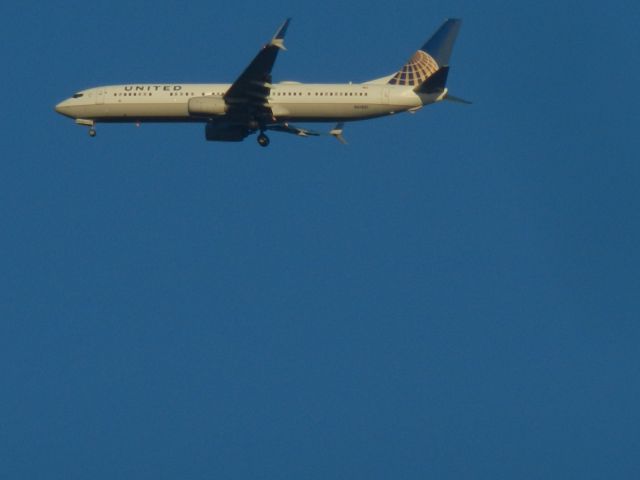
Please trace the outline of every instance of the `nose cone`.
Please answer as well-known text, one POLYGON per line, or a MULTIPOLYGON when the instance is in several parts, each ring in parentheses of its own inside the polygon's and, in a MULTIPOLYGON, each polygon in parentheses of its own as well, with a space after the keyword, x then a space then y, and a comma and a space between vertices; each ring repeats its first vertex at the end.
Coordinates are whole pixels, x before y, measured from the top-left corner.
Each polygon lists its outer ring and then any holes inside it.
POLYGON ((55 111, 60 114, 65 116, 72 117, 70 101, 68 99, 58 103, 55 107, 55 111))

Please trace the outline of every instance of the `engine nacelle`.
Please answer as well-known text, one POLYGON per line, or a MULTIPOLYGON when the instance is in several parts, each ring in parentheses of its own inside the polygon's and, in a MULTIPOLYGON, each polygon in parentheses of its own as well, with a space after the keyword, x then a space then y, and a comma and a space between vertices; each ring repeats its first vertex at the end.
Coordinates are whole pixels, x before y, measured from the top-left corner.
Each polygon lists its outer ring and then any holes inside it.
POLYGON ((207 117, 223 115, 227 112, 227 105, 223 98, 219 97, 208 96, 204 97, 195 97, 188 100, 188 111, 190 115, 199 116, 205 116, 207 117))
POLYGON ((207 141, 224 141, 237 142, 241 141, 249 135, 250 131, 244 126, 232 125, 218 125, 214 123, 207 123, 205 130, 205 136, 207 141))

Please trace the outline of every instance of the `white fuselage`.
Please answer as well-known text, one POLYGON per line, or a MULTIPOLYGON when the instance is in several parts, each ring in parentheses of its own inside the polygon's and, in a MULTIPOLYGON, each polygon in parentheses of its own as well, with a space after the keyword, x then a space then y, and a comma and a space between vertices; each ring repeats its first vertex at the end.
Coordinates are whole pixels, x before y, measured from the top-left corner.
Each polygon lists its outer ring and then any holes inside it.
MULTIPOLYGON (((276 121, 331 122, 341 122, 367 119, 407 111, 414 111, 428 104, 439 101, 446 95, 446 91, 436 94, 417 94, 411 87, 372 83, 356 84, 305 84, 290 82, 283 82, 272 86, 268 100, 268 104, 276 121)), ((189 99, 200 97, 222 97, 229 88, 231 84, 132 84, 100 87, 84 90, 57 105, 55 111, 81 121, 102 122, 206 122, 212 118, 191 115, 188 108, 189 99)))

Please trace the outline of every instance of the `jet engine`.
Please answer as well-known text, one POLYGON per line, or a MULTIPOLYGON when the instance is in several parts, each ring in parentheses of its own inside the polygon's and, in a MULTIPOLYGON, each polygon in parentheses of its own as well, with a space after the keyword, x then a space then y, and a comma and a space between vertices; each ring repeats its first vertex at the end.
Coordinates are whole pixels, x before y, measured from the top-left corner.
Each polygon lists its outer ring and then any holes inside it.
POLYGON ((224 141, 237 142, 241 141, 249 135, 250 131, 244 126, 240 125, 218 124, 209 122, 205 128, 205 136, 207 141, 224 141))
POLYGON ((207 117, 223 115, 227 112, 227 105, 223 98, 219 97, 208 96, 204 97, 195 97, 188 100, 188 111, 190 115, 199 116, 205 116, 207 117))

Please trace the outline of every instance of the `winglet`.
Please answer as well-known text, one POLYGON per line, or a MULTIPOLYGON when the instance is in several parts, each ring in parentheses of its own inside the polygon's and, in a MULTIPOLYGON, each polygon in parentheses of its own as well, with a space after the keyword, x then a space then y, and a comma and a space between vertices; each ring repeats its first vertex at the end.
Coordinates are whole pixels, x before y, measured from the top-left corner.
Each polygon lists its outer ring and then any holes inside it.
POLYGON ((270 45, 276 46, 278 48, 282 50, 286 50, 284 43, 284 38, 289 25, 292 18, 287 18, 285 21, 275 34, 270 43, 270 45))
POLYGON ((343 131, 344 123, 341 122, 336 125, 329 133, 331 135, 335 137, 338 141, 344 145, 347 145, 347 141, 345 139, 343 135, 343 131))

